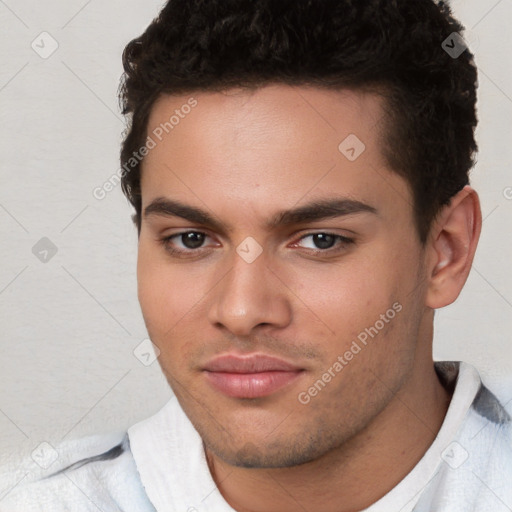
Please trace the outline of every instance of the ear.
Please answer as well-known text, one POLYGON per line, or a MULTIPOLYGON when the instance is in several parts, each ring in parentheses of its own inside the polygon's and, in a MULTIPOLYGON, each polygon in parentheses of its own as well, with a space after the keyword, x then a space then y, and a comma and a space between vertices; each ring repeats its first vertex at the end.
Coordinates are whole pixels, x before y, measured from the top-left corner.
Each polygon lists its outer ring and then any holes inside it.
POLYGON ((428 241, 427 278, 429 282, 426 299, 426 305, 434 309, 443 307, 454 302, 462 290, 470 271, 477 245, 481 229, 482 220, 479 199, 476 191, 469 186, 466 186, 452 198, 449 204, 442 209, 433 224, 428 241))

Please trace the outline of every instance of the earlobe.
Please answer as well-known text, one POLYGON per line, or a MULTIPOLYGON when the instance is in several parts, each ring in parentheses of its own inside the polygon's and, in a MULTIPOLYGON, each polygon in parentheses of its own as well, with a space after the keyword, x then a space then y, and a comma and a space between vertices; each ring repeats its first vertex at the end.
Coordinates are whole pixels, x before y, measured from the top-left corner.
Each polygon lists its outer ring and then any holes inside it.
POLYGON ((426 301, 427 306, 436 309, 450 304, 457 298, 465 283, 470 271, 477 245, 482 223, 480 206, 477 192, 469 186, 466 186, 452 198, 450 204, 443 208, 433 225, 429 242, 429 250, 430 256, 427 269, 429 282, 426 301))

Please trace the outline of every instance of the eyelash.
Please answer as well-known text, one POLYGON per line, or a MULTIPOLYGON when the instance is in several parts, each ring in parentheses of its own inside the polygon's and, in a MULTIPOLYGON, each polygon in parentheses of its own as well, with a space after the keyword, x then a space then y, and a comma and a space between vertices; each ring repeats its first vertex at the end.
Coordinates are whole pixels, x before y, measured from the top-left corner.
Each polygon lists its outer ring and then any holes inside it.
MULTIPOLYGON (((183 257, 185 258, 199 253, 206 248, 202 247, 195 249, 191 249, 185 250, 176 248, 171 246, 171 240, 190 233, 200 234, 209 237, 205 232, 191 230, 173 234, 160 240, 166 251, 172 255, 178 257, 183 257)), ((325 249, 305 249, 311 254, 317 255, 322 254, 331 254, 340 252, 350 245, 354 243, 354 239, 348 238, 344 236, 328 232, 319 231, 319 232, 308 233, 299 238, 299 242, 306 238, 321 234, 331 236, 340 241, 340 244, 336 247, 325 249)))

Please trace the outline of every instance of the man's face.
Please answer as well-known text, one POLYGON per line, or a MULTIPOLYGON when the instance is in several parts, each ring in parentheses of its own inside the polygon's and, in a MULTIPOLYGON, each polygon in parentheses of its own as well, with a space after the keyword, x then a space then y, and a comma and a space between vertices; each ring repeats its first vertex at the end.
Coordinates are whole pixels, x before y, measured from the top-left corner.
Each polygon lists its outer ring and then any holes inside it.
POLYGON ((144 160, 142 175, 142 216, 138 261, 139 298, 149 335, 160 350, 159 363, 180 404, 210 450, 226 462, 238 465, 266 467, 288 466, 312 460, 347 441, 378 415, 407 382, 418 359, 417 342, 427 343, 423 253, 413 221, 411 193, 405 181, 387 168, 378 142, 382 123, 381 99, 377 96, 347 91, 328 91, 315 88, 272 85, 251 92, 236 90, 161 98, 153 108, 147 132, 156 143, 144 160), (341 201, 341 212, 322 219, 279 214, 301 208, 315 201, 341 201), (161 206, 163 199, 205 211, 217 224, 169 214, 174 208, 161 206), (159 198, 161 204, 146 215, 144 210, 159 198), (174 115, 171 128, 161 128, 174 115))

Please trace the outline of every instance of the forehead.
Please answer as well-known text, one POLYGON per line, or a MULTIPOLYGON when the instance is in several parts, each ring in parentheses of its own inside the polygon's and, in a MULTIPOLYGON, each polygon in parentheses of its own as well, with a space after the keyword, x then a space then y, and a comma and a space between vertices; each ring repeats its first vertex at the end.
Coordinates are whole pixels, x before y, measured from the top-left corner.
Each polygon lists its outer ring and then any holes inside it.
POLYGON ((260 204, 278 209, 295 204, 307 196, 311 198, 325 197, 332 192, 371 204, 380 196, 398 194, 407 200, 408 190, 402 179, 388 169, 381 150, 381 135, 384 119, 381 97, 376 94, 349 90, 333 90, 273 84, 253 90, 233 89, 221 92, 197 92, 176 96, 164 95, 155 103, 150 116, 147 133, 154 141, 154 147, 145 158, 142 167, 142 188, 143 206, 158 196, 168 196, 197 205, 199 200, 205 204, 214 200, 212 194, 222 193, 222 199, 246 209, 260 204))
POLYGON ((193 132, 200 132, 202 142, 224 146, 244 146, 248 149, 260 144, 294 148, 294 142, 310 143, 302 146, 305 153, 311 145, 320 150, 325 150, 334 143, 341 141, 352 132, 371 146, 384 119, 382 106, 383 98, 377 94, 354 90, 333 90, 311 87, 300 87, 281 84, 273 84, 250 90, 238 88, 219 92, 199 92, 178 96, 162 95, 153 106, 148 124, 148 133, 164 131, 160 136, 172 135, 173 142, 178 144, 186 138, 188 142, 196 142, 193 132), (188 107, 190 103, 195 103, 193 108, 188 107), (321 139, 326 143, 320 145, 321 139))

